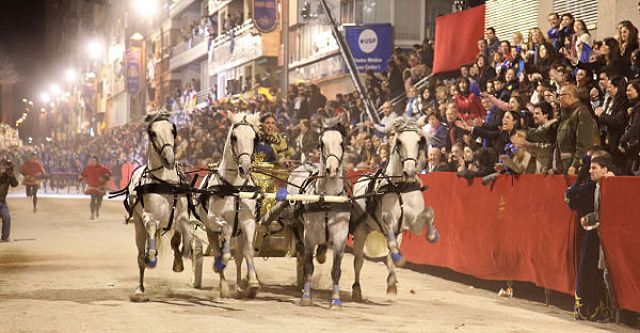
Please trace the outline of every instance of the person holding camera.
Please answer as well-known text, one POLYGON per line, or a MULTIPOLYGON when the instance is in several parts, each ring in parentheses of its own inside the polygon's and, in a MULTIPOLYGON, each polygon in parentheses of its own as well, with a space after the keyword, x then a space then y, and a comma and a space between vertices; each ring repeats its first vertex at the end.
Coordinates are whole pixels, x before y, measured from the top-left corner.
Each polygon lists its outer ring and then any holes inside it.
POLYGON ((0 165, 0 216, 2 223, 0 242, 6 242, 10 240, 11 218, 8 206, 6 202, 6 197, 8 192, 9 186, 14 187, 18 187, 18 182, 13 171, 13 163, 9 160, 4 160, 0 165))

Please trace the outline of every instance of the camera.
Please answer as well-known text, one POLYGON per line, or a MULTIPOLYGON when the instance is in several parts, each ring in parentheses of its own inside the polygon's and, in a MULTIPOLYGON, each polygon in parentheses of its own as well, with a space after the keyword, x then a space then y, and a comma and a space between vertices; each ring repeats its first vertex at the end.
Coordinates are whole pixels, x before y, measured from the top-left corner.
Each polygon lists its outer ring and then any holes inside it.
POLYGON ((8 169, 13 169, 14 165, 13 161, 9 159, 5 159, 2 163, 3 166, 8 169))

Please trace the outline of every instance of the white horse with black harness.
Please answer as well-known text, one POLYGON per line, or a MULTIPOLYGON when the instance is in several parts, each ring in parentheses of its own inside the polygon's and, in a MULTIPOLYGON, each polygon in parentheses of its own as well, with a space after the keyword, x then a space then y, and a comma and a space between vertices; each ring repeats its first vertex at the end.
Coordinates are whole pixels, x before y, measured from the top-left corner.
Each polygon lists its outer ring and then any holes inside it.
POLYGON ((182 252, 178 249, 181 240, 186 244, 192 244, 188 227, 190 200, 190 188, 176 168, 175 153, 176 126, 169 119, 169 114, 163 113, 149 116, 145 119, 148 123, 147 130, 149 138, 147 154, 147 164, 136 169, 133 173, 127 188, 110 194, 110 198, 126 194, 124 203, 129 215, 126 223, 135 223, 136 243, 138 250, 138 263, 140 276, 138 289, 130 297, 131 301, 147 301, 144 284, 144 272, 146 268, 154 268, 158 261, 157 257, 161 239, 165 232, 172 232, 174 236, 171 241, 174 252, 174 271, 183 271, 182 257, 190 257, 190 246, 183 247, 182 252))
POLYGON ((360 178, 354 185, 353 195, 355 200, 352 216, 352 225, 355 277, 355 281, 352 287, 352 300, 362 302, 362 293, 360 283, 360 275, 363 264, 365 244, 368 235, 375 231, 381 232, 385 239, 388 250, 386 263, 389 273, 387 280, 387 294, 397 294, 397 280, 394 269, 394 265, 402 266, 406 261, 400 250, 401 233, 405 230, 409 230, 415 234, 420 234, 424 226, 427 226, 426 239, 431 243, 437 242, 439 235, 433 223, 434 216, 432 207, 425 207, 423 192, 425 188, 417 176, 418 162, 421 151, 425 146, 425 139, 420 128, 415 123, 400 119, 394 123, 388 164, 373 175, 366 175, 360 178))
POLYGON ((349 231, 349 223, 351 208, 351 203, 346 196, 344 175, 342 161, 345 149, 346 130, 337 124, 323 130, 319 138, 319 146, 321 154, 320 164, 303 165, 295 169, 288 179, 287 191, 280 190, 276 195, 279 202, 263 220, 263 223, 274 219, 274 215, 286 207, 293 210, 293 227, 296 232, 297 243, 297 262, 298 284, 302 284, 303 289, 301 300, 301 305, 312 305, 311 281, 314 270, 313 257, 315 252, 318 263, 325 263, 327 246, 332 246, 333 254, 331 308, 341 307, 339 284, 341 273, 341 264, 349 231), (295 203, 290 203, 284 199, 293 197, 309 198, 309 201, 302 201, 295 203), (323 200, 325 196, 335 198, 344 197, 344 202, 331 202, 323 200))
POLYGON ((241 271, 242 260, 246 258, 247 270, 248 297, 255 297, 260 287, 256 272, 253 258, 254 254, 254 242, 256 227, 256 215, 260 209, 258 200, 252 198, 242 199, 238 197, 238 192, 254 192, 258 195, 259 189, 251 179, 252 163, 258 138, 259 115, 253 114, 238 113, 230 116, 231 126, 227 136, 221 161, 217 170, 209 173, 200 185, 199 190, 209 192, 199 194, 199 205, 198 213, 206 227, 209 240, 214 257, 213 271, 219 273, 220 279, 220 297, 226 298, 231 296, 224 274, 224 269, 231 256, 231 239, 237 240, 235 257, 237 272, 236 288, 240 293, 241 271))

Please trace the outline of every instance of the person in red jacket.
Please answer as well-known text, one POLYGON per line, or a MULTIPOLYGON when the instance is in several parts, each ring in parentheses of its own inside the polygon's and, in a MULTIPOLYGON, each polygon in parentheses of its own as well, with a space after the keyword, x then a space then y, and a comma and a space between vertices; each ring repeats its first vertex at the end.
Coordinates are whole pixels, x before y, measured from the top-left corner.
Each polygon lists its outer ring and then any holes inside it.
POLYGON ((486 113, 482 105, 480 98, 470 91, 470 81, 466 78, 461 78, 458 82, 459 93, 455 97, 455 103, 461 118, 468 123, 472 123, 478 126, 481 125, 486 113))
POLYGON ((88 164, 81 173, 80 179, 85 181, 87 184, 87 188, 84 193, 91 196, 90 208, 91 212, 90 219, 99 218, 99 211, 102 201, 102 199, 106 192, 106 185, 111 176, 111 171, 104 166, 99 164, 97 156, 92 156, 89 160, 88 164))
POLYGON ((33 203, 33 212, 35 213, 37 210, 37 192, 39 188, 42 178, 45 172, 45 170, 42 164, 38 158, 37 152, 34 151, 31 156, 31 158, 24 162, 20 167, 19 171, 24 177, 22 184, 26 186, 26 193, 27 197, 32 197, 33 203))

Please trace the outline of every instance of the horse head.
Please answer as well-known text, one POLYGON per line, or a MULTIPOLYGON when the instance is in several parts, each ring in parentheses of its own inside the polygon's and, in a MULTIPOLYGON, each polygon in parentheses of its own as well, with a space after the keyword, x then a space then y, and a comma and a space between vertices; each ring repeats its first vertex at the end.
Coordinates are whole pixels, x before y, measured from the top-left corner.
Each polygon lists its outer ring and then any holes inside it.
POLYGON ((413 181, 417 173, 420 153, 424 148, 426 144, 426 139, 423 135, 421 130, 415 123, 415 122, 404 119, 399 119, 393 123, 393 129, 394 137, 392 141, 391 152, 397 153, 401 164, 403 180, 406 181, 413 181))
POLYGON ((144 119, 148 123, 147 130, 150 144, 160 160, 163 167, 171 170, 175 168, 175 143, 177 132, 176 125, 170 121, 169 114, 162 113, 148 116, 144 119))
POLYGON ((345 144, 346 130, 340 123, 333 123, 323 122, 323 130, 319 139, 319 148, 321 155, 323 171, 327 177, 334 178, 340 175, 340 170, 342 166, 342 161, 345 149, 345 144))
POLYGON ((254 155, 258 140, 257 128, 259 127, 259 115, 255 114, 238 113, 231 116, 231 128, 227 142, 230 146, 238 169, 237 170, 239 176, 245 179, 250 177, 252 170, 252 164, 254 155))

